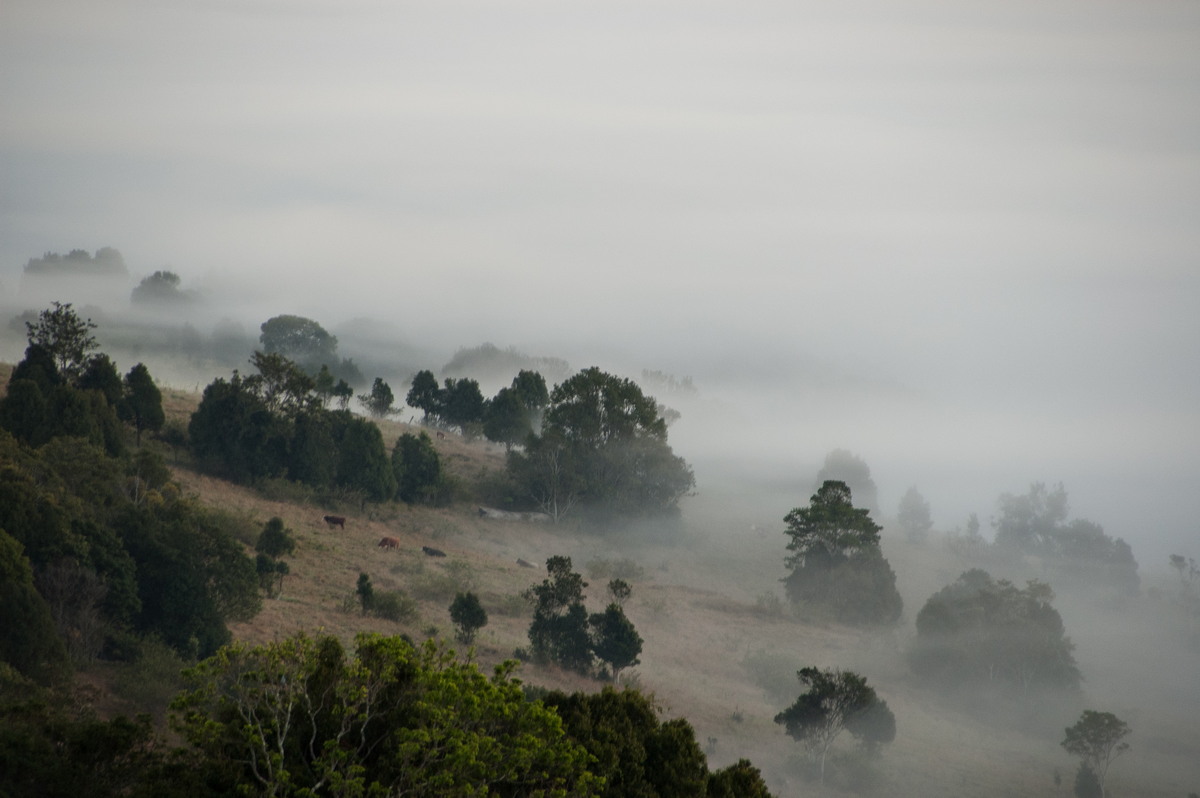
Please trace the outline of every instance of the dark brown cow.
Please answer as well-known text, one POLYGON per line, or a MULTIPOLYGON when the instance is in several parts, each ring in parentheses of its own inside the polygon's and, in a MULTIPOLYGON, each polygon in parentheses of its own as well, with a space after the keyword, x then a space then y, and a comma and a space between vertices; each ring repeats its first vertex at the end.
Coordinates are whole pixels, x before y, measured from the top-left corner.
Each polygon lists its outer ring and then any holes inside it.
POLYGON ((427 555, 433 557, 447 557, 446 553, 442 550, 427 546, 422 546, 422 551, 427 555))
POLYGON ((396 538, 390 537, 383 537, 377 545, 381 548, 388 549, 395 549, 399 547, 400 543, 396 538))
POLYGON ((330 528, 336 527, 344 529, 346 518, 341 516, 327 515, 324 516, 324 520, 330 528))
POLYGON ((439 440, 445 439, 446 437, 445 433, 441 431, 436 431, 436 438, 439 440))

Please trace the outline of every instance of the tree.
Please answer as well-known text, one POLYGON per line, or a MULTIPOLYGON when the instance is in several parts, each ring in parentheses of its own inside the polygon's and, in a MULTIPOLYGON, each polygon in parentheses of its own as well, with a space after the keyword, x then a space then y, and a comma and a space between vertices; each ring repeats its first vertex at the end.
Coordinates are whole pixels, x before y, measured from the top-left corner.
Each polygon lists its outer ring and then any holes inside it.
POLYGON ((748 760, 743 758, 723 769, 710 773, 707 783, 706 798, 773 798, 759 770, 748 760))
POLYGON ((273 558, 278 558, 284 555, 290 555, 295 551, 296 542, 290 530, 285 527, 283 520, 276 515, 266 522, 256 542, 255 551, 273 558))
POLYGON ((921 542, 925 540, 933 526, 929 504, 914 486, 909 488, 900 501, 897 513, 897 519, 899 527, 911 542, 921 542))
POLYGON ((1060 615, 1052 605, 1054 594, 1046 584, 1031 580, 1023 590, 1004 580, 995 580, 986 572, 975 568, 962 574, 957 580, 930 597, 916 617, 917 638, 909 660, 915 672, 927 682, 942 687, 951 684, 985 684, 1017 688, 1022 696, 1028 696, 1033 688, 1073 688, 1079 685, 1080 675, 1072 654, 1073 648, 1060 615))
POLYGON ((50 356, 59 374, 69 381, 73 381, 82 374, 87 365, 90 352, 100 347, 92 333, 98 326, 89 319, 81 319, 73 309, 71 303, 62 303, 55 301, 52 308, 40 312, 36 322, 26 322, 27 333, 29 343, 43 348, 50 356))
POLYGON ((609 595, 613 603, 623 608, 624 602, 632 595, 632 588, 628 582, 623 579, 617 578, 610 581, 607 586, 609 595))
POLYGON ((430 370, 420 370, 413 378, 410 389, 406 397, 406 404, 411 407, 422 410, 426 420, 439 418, 442 408, 442 392, 436 378, 430 370))
POLYGON ((460 379, 447 378, 441 396, 441 407, 440 412, 441 420, 450 425, 457 426, 465 431, 471 424, 482 421, 484 417, 485 403, 479 384, 476 380, 464 378, 460 379))
POLYGON ((423 431, 417 436, 407 433, 402 434, 397 440, 391 456, 391 464, 397 485, 396 495, 403 501, 410 504, 431 498, 442 479, 440 457, 427 433, 423 431))
POLYGON ((515 391, 509 388, 501 388, 493 399, 486 406, 483 422, 483 432, 488 440, 504 444, 506 451, 511 450, 512 446, 525 439, 532 431, 527 410, 522 404, 520 398, 515 391))
POLYGON ((374 589, 370 579, 369 575, 364 572, 360 572, 357 582, 356 591, 364 617, 372 607, 374 598, 374 589))
POLYGON ((608 605, 604 612, 591 615, 589 619, 592 650, 597 658, 609 665, 613 684, 618 683, 620 670, 640 664, 639 656, 642 650, 643 641, 632 623, 624 613, 620 605, 613 603, 608 605))
POLYGON ((1069 753, 1080 758, 1081 765, 1085 765, 1092 771, 1099 783, 1101 798, 1105 795, 1105 785, 1107 772, 1113 760, 1129 749, 1129 744, 1123 740, 1132 732, 1128 725, 1112 713, 1084 710, 1079 719, 1073 726, 1066 728, 1064 740, 1060 743, 1069 753))
POLYGON ((290 418, 302 412, 315 408, 321 400, 315 395, 316 381, 303 370, 297 363, 278 352, 268 352, 254 351, 250 361, 259 373, 245 380, 248 388, 260 396, 268 411, 290 418))
POLYGON ((278 353, 291 360, 315 371, 321 365, 327 363, 337 363, 337 338, 329 333, 317 322, 306 317, 285 314, 273 317, 261 325, 260 343, 267 354, 278 353))
POLYGON ((110 406, 120 406, 124 395, 124 384, 114 364, 106 353, 98 353, 88 359, 87 364, 76 385, 80 390, 93 390, 98 391, 110 406))
POLYGON ((581 673, 590 673, 592 665, 592 653, 583 590, 587 585, 580 574, 573 571, 571 557, 553 556, 546 560, 548 578, 539 585, 531 586, 526 594, 534 601, 534 615, 528 633, 534 657, 540 662, 550 662, 581 673))
POLYGON ((464 645, 471 645, 478 630, 487 624, 488 617, 477 596, 472 592, 457 593, 449 609, 451 620, 456 628, 456 639, 464 645))
POLYGON ((529 436, 523 453, 509 452, 508 469, 515 483, 543 509, 557 519, 579 501, 601 517, 632 517, 675 512, 679 501, 694 485, 694 477, 688 464, 670 450, 665 422, 659 417, 653 398, 645 396, 635 383, 603 372, 594 367, 578 373, 554 388, 541 435, 529 436))
POLYGON ((29 559, 25 556, 20 542, 0 529, 0 615, 6 620, 0 628, 0 665, 7 663, 24 675, 43 683, 52 683, 63 679, 69 672, 67 653, 56 630, 54 619, 46 602, 34 586, 29 559))
POLYGON ((208 769, 205 780, 214 795, 249 791, 259 795, 572 796, 587 798, 596 794, 600 782, 587 771, 588 754, 566 735, 559 717, 542 703, 526 700, 512 673, 515 662, 502 663, 490 678, 429 642, 418 648, 401 638, 361 634, 350 656, 335 638, 296 636, 254 648, 241 644, 229 646, 185 673, 190 687, 171 704, 176 725, 208 769))
POLYGON ((161 394, 148 370, 142 363, 137 363, 124 378, 124 399, 121 405, 127 419, 133 423, 136 433, 136 445, 140 448, 140 437, 143 430, 155 432, 161 429, 165 421, 161 394))
POLYGON ((170 303, 176 303, 188 301, 194 298, 192 292, 180 290, 181 279, 179 275, 169 270, 159 270, 142 279, 138 286, 134 288, 131 294, 131 301, 135 304, 170 303))
POLYGON ((376 425, 362 418, 346 416, 343 420, 338 443, 339 457, 336 475, 337 484, 360 491, 373 500, 382 501, 391 499, 396 494, 397 484, 380 430, 376 425))
POLYGON ((877 494, 877 487, 871 476, 869 467, 863 459, 845 449, 835 449, 828 453, 814 483, 814 491, 829 480, 844 482, 848 485, 863 507, 876 516, 880 515, 877 494))
POLYGON ((784 562, 792 573, 784 579, 788 596, 796 603, 807 602, 830 611, 840 620, 850 623, 893 623, 900 617, 902 600, 895 586, 895 575, 879 548, 880 526, 871 519, 868 510, 854 507, 850 488, 843 482, 829 480, 811 497, 809 506, 794 509, 785 516, 789 555, 784 562))
POLYGON ((363 404, 368 413, 374 418, 379 419, 385 418, 398 411, 394 406, 394 395, 389 385, 381 377, 376 377, 369 394, 359 395, 359 399, 363 404))
POLYGON ((829 749, 843 730, 862 740, 866 739, 875 744, 889 742, 894 736, 894 718, 885 703, 867 683, 866 678, 854 672, 806 667, 797 672, 798 678, 808 689, 798 697, 794 704, 775 716, 775 722, 784 725, 788 735, 801 742, 820 758, 820 782, 824 782, 826 757, 829 749), (869 712, 875 716, 870 723, 862 722, 869 712))

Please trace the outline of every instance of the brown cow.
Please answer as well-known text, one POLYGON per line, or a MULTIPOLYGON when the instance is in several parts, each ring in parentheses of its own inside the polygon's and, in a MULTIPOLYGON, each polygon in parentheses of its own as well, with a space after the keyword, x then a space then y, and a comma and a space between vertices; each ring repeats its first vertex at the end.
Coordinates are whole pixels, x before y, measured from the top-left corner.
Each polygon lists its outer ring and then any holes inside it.
POLYGON ((442 440, 446 438, 446 436, 444 432, 440 431, 436 431, 436 437, 438 440, 442 440))
POLYGON ((396 538, 390 537, 383 537, 377 545, 381 548, 388 549, 395 549, 399 547, 400 543, 396 538))
POLYGON ((330 528, 336 527, 344 529, 346 520, 343 516, 325 515, 323 518, 330 528))

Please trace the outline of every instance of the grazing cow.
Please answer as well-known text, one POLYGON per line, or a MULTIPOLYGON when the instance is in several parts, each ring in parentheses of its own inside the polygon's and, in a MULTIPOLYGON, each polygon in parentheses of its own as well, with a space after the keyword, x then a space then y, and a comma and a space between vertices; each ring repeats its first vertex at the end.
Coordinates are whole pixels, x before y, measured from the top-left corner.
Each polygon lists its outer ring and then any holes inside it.
POLYGON ((529 568, 534 568, 535 566, 529 562, 523 559, 518 558, 516 562, 520 567, 529 568))
POLYGON ((422 551, 427 555, 433 557, 444 557, 446 556, 445 552, 435 548, 427 546, 422 546, 422 551))
POLYGON ((396 538, 390 537, 383 537, 377 545, 381 548, 388 549, 395 549, 399 547, 400 543, 396 538))
POLYGON ((327 515, 324 516, 324 520, 330 528, 336 527, 344 529, 346 518, 341 516, 327 515))
POLYGON ((444 432, 440 431, 436 431, 436 437, 438 440, 442 440, 446 438, 446 436, 444 432))

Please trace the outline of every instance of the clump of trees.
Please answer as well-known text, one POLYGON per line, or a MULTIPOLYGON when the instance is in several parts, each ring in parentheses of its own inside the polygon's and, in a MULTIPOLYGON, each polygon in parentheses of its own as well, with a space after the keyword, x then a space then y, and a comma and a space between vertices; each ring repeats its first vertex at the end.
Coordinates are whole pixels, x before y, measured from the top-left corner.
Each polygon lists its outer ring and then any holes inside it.
POLYGON ((1054 594, 1048 585, 1032 580, 1022 589, 1003 579, 995 580, 986 571, 975 569, 963 573, 957 580, 929 598, 916 617, 917 637, 909 656, 914 672, 930 685, 994 685, 1028 695, 1036 688, 1077 688, 1081 678, 1072 653, 1074 649, 1059 613, 1052 605, 1054 594))
POLYGON ((860 624, 890 624, 899 619, 902 609, 902 600, 895 586, 895 575, 880 549, 879 538, 881 527, 871 519, 869 511, 853 506, 851 490, 845 482, 831 480, 825 482, 811 499, 809 506, 793 509, 786 517, 789 556, 784 562, 791 572, 784 580, 788 596, 794 603, 820 608, 842 622, 860 624))
POLYGON ((316 321, 306 317, 289 314, 282 314, 269 319, 260 326, 260 344, 265 354, 277 354, 296 364, 305 372, 315 377, 324 366, 335 379, 340 379, 352 387, 363 383, 364 379, 360 370, 353 360, 340 358, 337 352, 338 340, 316 321))
POLYGON ((584 674, 592 674, 597 658, 606 665, 613 681, 618 681, 620 670, 638 664, 643 642, 635 627, 625 614, 622 605, 632 591, 627 583, 609 585, 615 599, 602 612, 589 615, 584 604, 583 589, 588 586, 580 574, 573 571, 570 557, 554 556, 546 561, 548 576, 541 584, 531 586, 525 594, 534 605, 534 614, 528 632, 534 661, 554 664, 584 674))
POLYGON ((1034 483, 1025 495, 1004 494, 1000 497, 995 525, 995 546, 1002 551, 1038 557, 1060 575, 1082 587, 1100 586, 1127 594, 1137 594, 1140 584, 1137 563, 1128 544, 1122 539, 1108 537, 1100 525, 1084 519, 1069 520, 1068 497, 1062 483, 1051 489, 1042 483, 1034 483))
POLYGON ((553 389, 540 434, 529 434, 522 450, 509 452, 507 471, 517 494, 558 521, 578 506, 585 509, 593 516, 608 519, 658 515, 677 511, 678 501, 694 487, 693 471, 684 460, 673 453, 667 441, 667 428, 652 397, 647 397, 635 383, 592 368, 579 372, 553 389))
POLYGON ((807 689, 792 705, 775 716, 775 722, 784 726, 788 735, 802 743, 819 762, 819 779, 824 784, 827 755, 835 740, 845 731, 857 739, 869 752, 894 739, 896 729, 895 718, 885 700, 879 697, 864 677, 851 671, 806 667, 797 672, 798 679, 807 689))
POLYGON ((836 449, 828 452, 813 484, 813 491, 819 490, 826 481, 837 481, 845 483, 853 493, 859 504, 875 517, 879 517, 881 513, 878 501, 878 489, 871 475, 870 468, 864 459, 845 449, 836 449))

